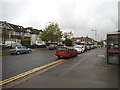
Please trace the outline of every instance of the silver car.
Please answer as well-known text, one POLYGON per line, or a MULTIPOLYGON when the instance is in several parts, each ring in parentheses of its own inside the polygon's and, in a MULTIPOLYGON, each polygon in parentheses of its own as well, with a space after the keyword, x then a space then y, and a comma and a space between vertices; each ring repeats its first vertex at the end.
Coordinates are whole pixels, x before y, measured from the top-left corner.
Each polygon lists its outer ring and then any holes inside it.
POLYGON ((10 50, 11 56, 13 54, 17 54, 18 55, 24 53, 31 53, 33 51, 31 49, 24 46, 16 46, 11 49, 10 50))

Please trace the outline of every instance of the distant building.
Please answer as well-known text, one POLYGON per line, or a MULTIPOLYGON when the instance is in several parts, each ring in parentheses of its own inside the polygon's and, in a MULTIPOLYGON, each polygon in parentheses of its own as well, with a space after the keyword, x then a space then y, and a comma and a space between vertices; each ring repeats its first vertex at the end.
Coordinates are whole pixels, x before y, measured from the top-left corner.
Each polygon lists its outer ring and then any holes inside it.
POLYGON ((74 43, 85 44, 94 44, 96 41, 93 39, 87 36, 88 37, 82 37, 84 36, 80 37, 73 37, 72 40, 74 43))

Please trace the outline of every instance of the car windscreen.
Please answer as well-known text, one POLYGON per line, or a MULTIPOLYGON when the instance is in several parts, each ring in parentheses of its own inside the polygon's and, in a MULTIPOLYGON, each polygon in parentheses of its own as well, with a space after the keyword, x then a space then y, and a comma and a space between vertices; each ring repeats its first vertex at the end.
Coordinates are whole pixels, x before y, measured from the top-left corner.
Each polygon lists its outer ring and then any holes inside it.
POLYGON ((65 48, 60 47, 58 48, 57 49, 57 50, 62 51, 67 51, 67 49, 65 48))

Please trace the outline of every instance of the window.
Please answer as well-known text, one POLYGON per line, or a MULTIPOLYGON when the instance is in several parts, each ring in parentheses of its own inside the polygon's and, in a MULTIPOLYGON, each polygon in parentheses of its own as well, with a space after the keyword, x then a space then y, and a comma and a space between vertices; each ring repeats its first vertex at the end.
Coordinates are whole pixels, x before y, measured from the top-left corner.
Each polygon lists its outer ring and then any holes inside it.
POLYGON ((73 51, 73 49, 71 48, 69 48, 68 51, 73 51))
POLYGON ((22 47, 23 49, 27 49, 27 47, 22 47))
POLYGON ((15 32, 15 35, 20 35, 20 32, 15 32))
POLYGON ((30 36, 30 33, 25 33, 24 36, 30 36))
POLYGON ((118 45, 118 38, 108 38, 108 49, 118 50, 119 46, 118 45))
POLYGON ((15 35, 15 32, 14 31, 10 31, 11 36, 12 35, 15 35))
POLYGON ((58 48, 57 50, 63 51, 67 51, 67 49, 65 48, 58 48))
POLYGON ((17 47, 18 49, 22 49, 22 47, 17 47))

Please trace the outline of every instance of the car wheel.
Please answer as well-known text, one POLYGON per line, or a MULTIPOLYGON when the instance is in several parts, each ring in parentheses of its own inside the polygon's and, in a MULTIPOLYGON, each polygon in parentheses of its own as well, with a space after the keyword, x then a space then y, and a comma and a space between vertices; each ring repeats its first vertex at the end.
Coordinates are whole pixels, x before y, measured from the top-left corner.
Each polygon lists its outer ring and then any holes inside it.
POLYGON ((31 53, 33 51, 29 50, 28 52, 31 53))
POLYGON ((77 52, 75 56, 78 56, 77 52))
POLYGON ((21 53, 18 51, 15 53, 18 55, 21 53))
POLYGON ((62 56, 58 56, 58 59, 62 58, 60 57, 62 56))
POLYGON ((73 55, 69 55, 68 59, 70 59, 72 56, 73 55))
POLYGON ((11 55, 14 55, 14 53, 11 53, 11 55))

